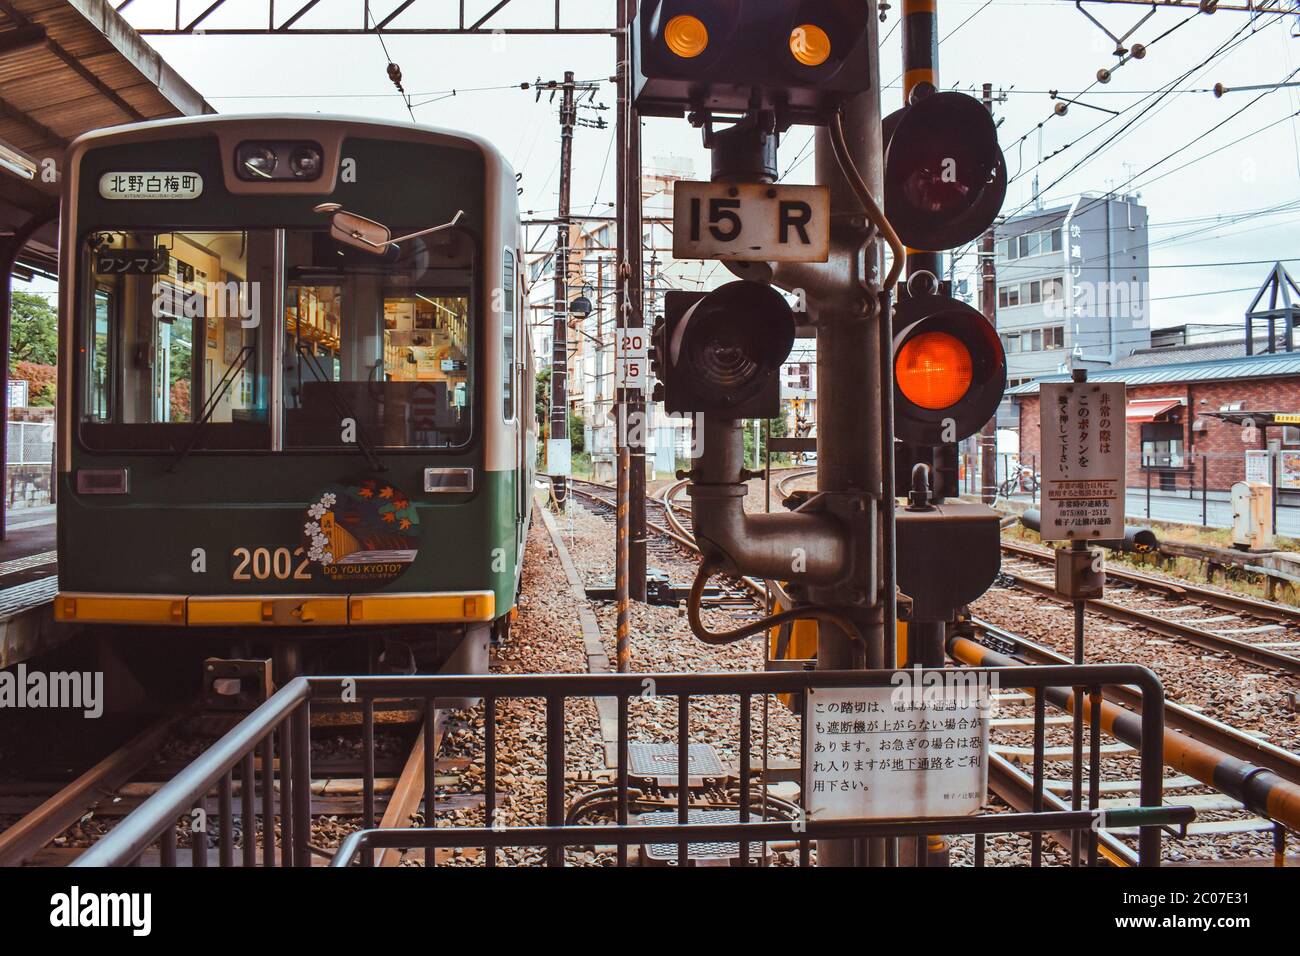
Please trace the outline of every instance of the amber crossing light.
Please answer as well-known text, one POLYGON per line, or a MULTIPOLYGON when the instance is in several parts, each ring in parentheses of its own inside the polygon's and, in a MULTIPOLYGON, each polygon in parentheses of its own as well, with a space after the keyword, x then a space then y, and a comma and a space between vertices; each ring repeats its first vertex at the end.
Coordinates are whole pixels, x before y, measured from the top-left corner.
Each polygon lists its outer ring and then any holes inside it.
POLYGON ((679 15, 674 17, 667 23, 664 33, 665 43, 674 54, 685 59, 695 58, 705 51, 709 42, 708 30, 701 20, 691 15, 679 15))
POLYGON ((956 405, 968 392, 973 380, 973 362, 969 349, 955 336, 942 332, 928 332, 917 336, 904 344, 896 358, 895 371, 898 387, 905 397, 919 407, 931 410, 940 410, 956 405))
POLYGON ((821 66, 830 58, 832 49, 830 37, 822 28, 812 24, 806 24, 796 27, 791 33, 789 44, 791 52, 800 63, 809 67, 821 66))

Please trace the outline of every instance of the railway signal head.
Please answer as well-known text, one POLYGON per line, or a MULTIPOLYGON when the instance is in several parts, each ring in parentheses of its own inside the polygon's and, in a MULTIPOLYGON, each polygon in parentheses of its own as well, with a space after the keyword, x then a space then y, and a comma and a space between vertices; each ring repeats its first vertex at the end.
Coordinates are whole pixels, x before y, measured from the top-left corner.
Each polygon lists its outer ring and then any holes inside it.
POLYGON ((769 418, 779 415, 779 370, 793 347, 796 326, 793 311, 782 295, 764 283, 737 280, 707 294, 668 292, 664 301, 664 316, 654 332, 654 368, 662 389, 660 397, 669 413, 713 413, 730 419, 769 418))
POLYGON ((909 445, 920 447, 950 446, 978 432, 994 415, 1006 388, 1006 360, 1001 342, 993 327, 982 314, 956 299, 938 294, 903 298, 895 315, 896 335, 893 348, 895 425, 896 436, 909 445))
POLYGON ((781 125, 823 122, 843 98, 869 89, 873 31, 868 5, 852 0, 643 0, 631 29, 636 105, 646 115, 681 116, 689 111, 718 112, 775 111, 781 125))
POLYGON ((944 91, 918 97, 911 105, 889 116, 884 123, 886 149, 884 201, 887 215, 902 241, 916 251, 942 251, 970 241, 986 231, 1000 212, 1007 188, 1006 166, 991 114, 981 102, 961 92, 944 91))

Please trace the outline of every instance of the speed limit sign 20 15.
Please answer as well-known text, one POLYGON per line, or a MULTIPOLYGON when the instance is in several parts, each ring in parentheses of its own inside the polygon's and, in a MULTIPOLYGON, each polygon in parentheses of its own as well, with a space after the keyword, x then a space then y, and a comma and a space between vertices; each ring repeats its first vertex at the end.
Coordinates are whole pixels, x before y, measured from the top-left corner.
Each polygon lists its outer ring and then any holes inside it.
POLYGON ((674 186, 674 257, 680 259, 715 259, 737 261, 802 262, 823 262, 829 259, 830 237, 829 193, 826 187, 687 182, 682 181, 674 186))
POLYGON ((630 389, 646 389, 648 380, 648 344, 645 331, 631 328, 617 331, 618 339, 616 353, 616 387, 630 389))

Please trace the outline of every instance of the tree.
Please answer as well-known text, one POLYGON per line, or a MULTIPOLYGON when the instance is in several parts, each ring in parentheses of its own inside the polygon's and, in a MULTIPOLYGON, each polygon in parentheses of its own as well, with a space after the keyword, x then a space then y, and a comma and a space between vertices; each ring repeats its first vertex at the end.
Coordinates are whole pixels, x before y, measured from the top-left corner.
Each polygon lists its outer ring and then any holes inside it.
POLYGON ((22 361, 13 363, 10 374, 11 381, 24 380, 28 382, 28 406, 54 406, 57 388, 57 371, 54 366, 22 361))
POLYGON ((547 367, 540 370, 535 376, 535 412, 539 428, 540 437, 544 439, 549 435, 549 418, 551 369, 547 367))
POLYGON ((51 366, 58 364, 58 348, 57 311, 44 296, 25 292, 14 292, 12 297, 11 342, 9 361, 11 372, 15 367, 17 362, 22 361, 51 366))
POLYGON ((585 451, 585 419, 578 413, 570 411, 568 421, 568 428, 572 453, 576 455, 585 451))

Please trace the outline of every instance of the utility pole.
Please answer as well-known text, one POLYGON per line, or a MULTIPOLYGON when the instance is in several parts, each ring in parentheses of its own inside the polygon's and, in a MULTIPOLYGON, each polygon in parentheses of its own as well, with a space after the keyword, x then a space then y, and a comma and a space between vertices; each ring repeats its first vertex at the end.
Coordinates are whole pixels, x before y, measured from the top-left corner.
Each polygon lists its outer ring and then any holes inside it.
MULTIPOLYGON (((618 152, 618 188, 617 203, 619 262, 617 277, 617 326, 619 330, 638 330, 644 333, 643 260, 640 119, 633 102, 626 26, 636 15, 637 0, 621 0, 618 43, 619 95, 616 129, 618 152)), ((618 440, 628 452, 618 458, 620 468, 627 467, 627 500, 619 503, 627 516, 627 587, 630 600, 646 601, 646 441, 648 437, 647 407, 643 390, 618 388, 618 440)))
MULTIPOLYGON (((901 11, 904 79, 904 106, 912 103, 914 94, 927 95, 938 88, 938 49, 937 8, 935 0, 903 0, 901 11)), ((938 291, 939 278, 942 273, 943 253, 939 252, 915 250, 908 248, 906 273, 910 287, 917 293, 938 291), (913 284, 912 279, 927 272, 931 279, 913 284)))
POLYGON ((568 493, 565 474, 555 474, 549 450, 557 442, 568 442, 567 362, 568 358, 568 282, 572 156, 574 129, 576 125, 575 74, 571 71, 565 71, 560 112, 561 134, 560 181, 557 242, 555 257, 555 289, 554 296, 550 431, 548 446, 548 466, 552 471, 552 491, 557 506, 563 508, 568 493))
MULTIPOLYGON (((817 605, 860 607, 854 620, 863 641, 833 621, 819 621, 817 670, 841 670, 888 667, 893 661, 894 624, 887 616, 878 568, 894 563, 885 546, 885 525, 893 523, 894 505, 892 494, 885 500, 884 448, 894 437, 883 432, 881 415, 863 412, 882 408, 884 392, 883 368, 891 364, 885 345, 886 314, 877 297, 883 281, 868 255, 860 266, 855 251, 863 242, 880 238, 863 216, 863 205, 840 169, 830 131, 819 126, 816 133, 816 182, 830 189, 832 215, 852 225, 844 234, 832 234, 832 262, 853 262, 852 267, 828 274, 822 298, 811 303, 817 314, 818 491, 833 501, 878 508, 876 520, 857 525, 852 550, 860 567, 871 567, 871 573, 832 588, 808 588, 808 597, 817 605), (875 566, 868 563, 873 555, 884 558, 875 566)), ((873 91, 850 98, 844 105, 844 134, 850 157, 872 194, 883 194, 883 156, 878 61, 870 64, 873 91)), ((819 866, 884 865, 885 840, 818 842, 819 866)), ((878 47, 878 20, 868 16, 871 50, 878 47)), ((778 267, 778 282, 783 271, 790 274, 796 288, 804 276, 784 265, 778 267)))
MULTIPOLYGON (((616 592, 616 666, 619 673, 630 671, 630 517, 628 508, 630 492, 630 454, 627 445, 627 406, 625 390, 620 387, 617 376, 614 381, 616 518, 615 588, 616 592)), ((627 232, 625 217, 627 181, 627 170, 624 156, 626 129, 631 106, 631 83, 627 24, 631 15, 631 4, 625 0, 619 7, 619 29, 616 40, 617 76, 615 143, 617 147, 616 170, 616 215, 615 244, 617 251, 614 271, 615 325, 614 372, 616 377, 622 342, 618 341, 627 325, 627 300, 624 264, 627 232)))
MULTIPOLYGON (((981 310, 993 328, 997 327, 997 298, 995 252, 996 245, 995 226, 991 225, 982 237, 979 257, 981 268, 981 310)), ((994 501, 997 486, 996 475, 996 414, 982 429, 979 440, 981 471, 981 500, 987 505, 994 501)), ((992 83, 985 82, 982 87, 982 103, 992 114, 993 106, 992 83)))

